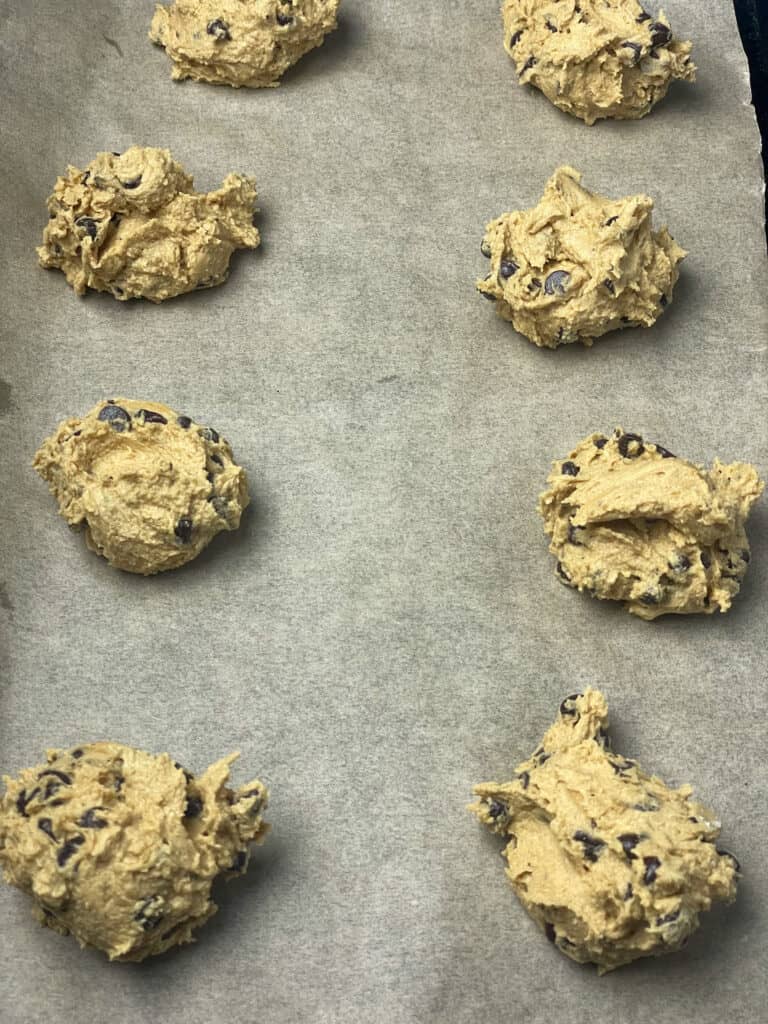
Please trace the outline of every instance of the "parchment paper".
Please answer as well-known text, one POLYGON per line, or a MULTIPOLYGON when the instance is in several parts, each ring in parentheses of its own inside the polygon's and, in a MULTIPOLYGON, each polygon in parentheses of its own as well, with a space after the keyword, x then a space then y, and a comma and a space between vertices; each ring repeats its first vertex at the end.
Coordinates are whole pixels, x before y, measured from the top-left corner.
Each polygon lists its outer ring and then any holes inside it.
POLYGON ((667 0, 674 30, 694 40, 699 82, 677 86, 648 120, 585 127, 515 82, 495 2, 344 1, 339 31, 273 90, 249 91, 171 82, 167 57, 146 40, 152 3, 2 1, 2 243, 2 664, 0 770, 14 774, 50 747, 107 738, 173 754, 196 771, 231 749, 243 751, 238 782, 258 772, 271 787, 273 833, 244 879, 221 886, 219 912, 194 945, 142 965, 117 965, 35 925, 23 894, 0 887, 0 1016, 5 1024, 43 1022, 420 1022, 755 1022, 766 1019, 766 616, 768 553, 766 501, 750 523, 754 557, 742 593, 730 615, 642 622, 560 586, 535 507, 550 465, 588 432, 621 424, 697 461, 745 459, 768 473, 768 308, 759 144, 735 19, 727 1, 667 0), (591 683, 604 689, 611 704, 616 748, 673 783, 689 781, 724 821, 723 843, 742 860, 744 878, 736 906, 711 914, 684 952, 599 977, 557 954, 525 915, 504 880, 498 845, 464 810, 473 782, 504 777, 536 746, 563 696, 591 683), (254 504, 239 535, 219 538, 197 563, 147 580, 112 571, 70 533, 29 462, 39 442, 65 417, 116 394, 162 400, 222 430, 249 471, 254 504), (690 252, 673 304, 654 329, 623 331, 586 348, 540 351, 515 334, 474 291, 483 225, 503 211, 535 203, 549 174, 563 161, 582 169, 587 186, 614 196, 647 190, 674 235, 690 252), (233 169, 258 177, 264 246, 238 257, 227 285, 156 306, 74 295, 60 274, 39 269, 35 257, 54 180, 67 166, 134 143, 167 146, 207 189, 233 169))

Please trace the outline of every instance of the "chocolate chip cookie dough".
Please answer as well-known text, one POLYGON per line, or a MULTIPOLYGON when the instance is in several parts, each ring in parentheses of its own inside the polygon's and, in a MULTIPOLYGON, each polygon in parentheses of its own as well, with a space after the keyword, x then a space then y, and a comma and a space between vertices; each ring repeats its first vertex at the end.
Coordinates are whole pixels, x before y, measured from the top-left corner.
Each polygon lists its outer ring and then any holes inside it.
POLYGON ((514 781, 482 783, 473 790, 479 799, 470 808, 482 822, 505 840, 506 873, 521 903, 561 952, 579 963, 595 963, 601 974, 643 957, 677 951, 698 927, 700 914, 717 901, 733 901, 740 867, 732 854, 715 846, 721 825, 707 809, 692 799, 690 785, 674 790, 641 769, 635 761, 611 752, 607 734, 607 705, 602 693, 591 689, 563 700, 558 718, 532 756, 516 768, 514 781))
POLYGON ((100 742, 69 750, 48 750, 46 763, 22 771, 18 779, 3 778, 7 789, 0 802, 0 863, 6 881, 32 895, 37 920, 63 935, 72 934, 80 944, 105 951, 111 960, 138 961, 194 939, 193 934, 218 909, 211 899, 211 887, 216 876, 233 877, 246 871, 249 843, 261 843, 269 827, 261 819, 268 792, 258 779, 234 791, 226 785, 236 753, 222 758, 196 778, 165 754, 155 755, 116 743, 100 742))
POLYGON ((109 293, 116 299, 144 298, 157 303, 195 289, 213 287, 227 280, 230 258, 236 249, 258 247, 261 238, 253 223, 257 200, 254 179, 238 174, 228 174, 220 188, 207 194, 194 191, 192 178, 166 149, 133 146, 121 154, 100 152, 84 171, 71 165, 64 176, 58 178, 48 202, 49 220, 37 253, 42 267, 60 269, 78 296, 89 288, 109 293))
POLYGON ((281 76, 306 53, 322 44, 326 35, 337 27, 338 0, 175 0, 168 6, 158 4, 150 29, 150 39, 164 48, 173 62, 172 75, 174 79, 192 78, 202 81, 233 86, 266 87, 279 85, 281 76))
POLYGON ((530 209, 506 213, 487 225, 480 251, 490 260, 490 273, 476 284, 482 295, 496 303, 497 313, 537 346, 551 348, 577 341, 589 346, 594 339, 612 330, 633 326, 652 326, 670 301, 678 276, 678 265, 686 254, 663 227, 655 233, 652 228, 653 200, 641 194, 613 200, 588 191, 580 185, 581 175, 571 167, 562 166, 552 175, 537 206, 530 209))
POLYGON ((618 428, 610 438, 595 433, 579 443, 566 459, 555 463, 539 505, 561 581, 599 598, 623 601, 629 612, 648 620, 667 614, 726 612, 739 590, 751 555, 744 526, 752 507, 765 487, 753 465, 741 463, 726 465, 716 460, 711 470, 705 470, 671 454, 661 446, 618 428))
POLYGON ((82 418, 73 417, 61 423, 54 434, 44 442, 34 457, 34 467, 47 483, 70 527, 84 529, 87 546, 117 568, 146 576, 178 567, 195 558, 220 531, 238 529, 242 512, 249 502, 245 471, 233 461, 232 449, 214 428, 196 423, 162 404, 117 398, 100 403, 82 418))
POLYGON ((515 63, 520 82, 540 89, 554 105, 591 125, 600 118, 634 119, 644 117, 666 93, 673 80, 694 81, 696 68, 691 59, 691 43, 675 40, 663 10, 655 19, 635 0, 505 0, 502 10, 505 48, 515 63))

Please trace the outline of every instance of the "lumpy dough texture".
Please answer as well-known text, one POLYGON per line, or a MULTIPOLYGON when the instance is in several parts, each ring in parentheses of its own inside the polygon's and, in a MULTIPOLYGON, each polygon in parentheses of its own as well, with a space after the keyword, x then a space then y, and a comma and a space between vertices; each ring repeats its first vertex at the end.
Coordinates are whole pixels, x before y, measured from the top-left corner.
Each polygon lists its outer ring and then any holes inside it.
POLYGON ((668 613, 710 613, 728 610, 746 572, 751 553, 744 525, 764 486, 753 466, 743 463, 725 465, 717 460, 709 472, 671 454, 664 448, 618 428, 610 438, 595 433, 579 443, 566 459, 555 462, 538 505, 562 582, 599 598, 623 601, 630 612, 647 620, 668 613))
POLYGON ((158 5, 150 29, 150 39, 164 48, 173 62, 172 76, 175 80, 189 78, 233 86, 263 87, 276 86, 284 73, 310 50, 321 45, 326 35, 337 27, 338 0, 176 0, 168 6, 158 5))
POLYGON ((261 842, 268 829, 261 816, 267 801, 267 790, 257 779, 235 791, 227 786, 230 767, 237 753, 221 759, 196 778, 165 754, 154 755, 115 743, 100 742, 69 750, 48 750, 46 763, 22 771, 18 779, 4 778, 6 791, 0 802, 0 861, 6 881, 33 896, 35 915, 41 923, 64 935, 71 933, 81 945, 101 949, 112 959, 135 962, 193 939, 193 932, 218 909, 211 899, 211 886, 216 876, 232 877, 246 871, 249 842, 261 842))
POLYGON ((717 901, 733 901, 740 867, 733 856, 713 845, 721 826, 707 809, 691 799, 691 786, 671 790, 660 779, 645 773, 635 761, 611 752, 606 734, 607 705, 601 692, 589 690, 563 700, 558 718, 534 754, 516 768, 514 781, 482 783, 473 789, 479 799, 470 808, 483 823, 506 840, 507 875, 521 903, 561 952, 581 963, 593 962, 602 973, 642 957, 659 955, 679 949, 699 925, 699 915, 717 901))
POLYGON ((506 50, 515 63, 520 82, 537 87, 559 108, 591 124, 602 118, 635 119, 645 116, 665 94, 674 79, 694 81, 696 69, 690 57, 692 44, 674 39, 664 11, 654 18, 635 0, 505 0, 502 8, 506 50))
POLYGON ((70 165, 65 175, 58 178, 48 202, 49 220, 37 253, 42 267, 59 269, 79 296, 88 288, 109 293, 117 299, 144 298, 156 303, 196 289, 212 287, 227 280, 231 255, 238 248, 256 248, 260 243, 259 233, 252 223, 257 204, 254 179, 237 174, 228 174, 220 188, 207 194, 194 191, 192 178, 166 149, 133 147, 120 154, 102 152, 83 170, 70 165))
POLYGON ((593 339, 613 330, 631 326, 652 326, 670 300, 679 275, 677 266, 686 254, 664 228, 654 233, 652 226, 653 200, 643 194, 613 200, 588 191, 580 185, 581 175, 572 168, 563 165, 550 177, 539 204, 531 209, 507 213, 488 224, 480 251, 490 260, 490 275, 476 283, 483 296, 495 301, 498 314, 537 346, 551 348, 578 341, 590 346, 593 339))
POLYGON ((83 417, 66 419, 42 445, 34 457, 34 468, 46 480, 64 518, 74 528, 84 528, 87 546, 117 568, 147 576, 178 567, 195 558, 220 531, 238 529, 242 512, 249 502, 245 471, 233 461, 232 449, 214 428, 200 425, 162 404, 117 398, 100 403, 83 417))

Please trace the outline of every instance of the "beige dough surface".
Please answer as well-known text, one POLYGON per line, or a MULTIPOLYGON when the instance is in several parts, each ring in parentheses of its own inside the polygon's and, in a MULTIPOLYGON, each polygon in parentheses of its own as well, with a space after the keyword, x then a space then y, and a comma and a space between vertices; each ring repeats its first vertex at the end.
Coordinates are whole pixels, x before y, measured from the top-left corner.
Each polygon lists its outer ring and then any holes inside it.
POLYGON ((281 76, 305 54, 323 43, 325 35, 336 28, 339 0, 175 0, 169 6, 158 4, 150 28, 150 40, 164 48, 173 63, 171 76, 175 79, 192 79, 237 87, 267 87, 279 85, 281 76))
POLYGON ((677 951, 698 926, 700 913, 717 901, 733 901, 740 867, 733 856, 713 845, 721 829, 711 812, 691 798, 691 786, 669 789, 662 780, 644 772, 635 761, 611 752, 607 735, 607 704, 601 692, 589 690, 564 700, 557 719, 533 755, 517 767, 513 781, 483 783, 473 789, 479 799, 470 808, 483 823, 506 840, 507 876, 521 903, 561 952, 581 963, 593 962, 602 974, 638 958, 677 951))
POLYGON ((256 210, 255 180, 239 174, 228 174, 220 188, 207 194, 194 191, 192 178, 166 149, 133 146, 121 154, 102 152, 83 170, 70 165, 65 175, 58 178, 48 202, 49 220, 37 251, 41 266, 61 270, 78 296, 88 288, 109 293, 117 299, 144 298, 157 303, 188 291, 222 284, 228 276, 230 258, 236 249, 258 247, 261 238, 252 221, 256 210))
POLYGON ((64 420, 36 453, 33 464, 57 500, 60 513, 73 528, 84 529, 87 546, 117 568, 147 576, 179 566, 195 558, 220 531, 238 529, 242 512, 249 502, 245 471, 233 461, 232 447, 213 428, 201 425, 161 404, 119 398, 99 403, 83 417, 64 420))
POLYGON ((138 961, 194 939, 192 933, 218 909, 211 899, 211 885, 217 876, 231 877, 246 872, 249 842, 261 842, 269 829, 260 816, 267 802, 267 791, 257 779, 235 791, 226 786, 235 753, 218 761, 196 778, 172 760, 168 754, 154 755, 116 743, 100 742, 69 750, 48 750, 46 763, 22 771, 18 779, 3 778, 7 789, 0 802, 0 863, 6 881, 33 896, 35 916, 45 925, 65 935, 71 933, 81 944, 105 951, 111 959, 138 961))
POLYGON ((549 180, 539 203, 531 209, 506 213, 487 225, 480 251, 490 260, 490 273, 476 284, 482 296, 495 301, 497 313, 537 346, 552 348, 578 341, 590 346, 593 339, 613 330, 633 326, 652 326, 670 300, 678 277, 678 264, 686 254, 663 227, 655 233, 652 227, 653 200, 642 194, 613 200, 588 191, 580 184, 581 175, 571 167, 560 166, 549 180))
POLYGON ((668 614, 727 612, 746 572, 750 551, 744 523, 764 487, 754 466, 744 463, 724 464, 716 460, 710 471, 672 455, 660 446, 617 428, 610 438, 595 433, 579 443, 566 459, 555 462, 538 504, 562 582, 599 598, 623 601, 628 611, 647 620, 668 614))
POLYGON ((554 105, 591 125, 600 118, 634 119, 644 117, 665 94, 675 78, 694 82, 696 69, 690 57, 692 43, 675 40, 663 10, 654 18, 635 0, 503 0, 504 47, 515 63, 520 82, 540 89, 554 105))

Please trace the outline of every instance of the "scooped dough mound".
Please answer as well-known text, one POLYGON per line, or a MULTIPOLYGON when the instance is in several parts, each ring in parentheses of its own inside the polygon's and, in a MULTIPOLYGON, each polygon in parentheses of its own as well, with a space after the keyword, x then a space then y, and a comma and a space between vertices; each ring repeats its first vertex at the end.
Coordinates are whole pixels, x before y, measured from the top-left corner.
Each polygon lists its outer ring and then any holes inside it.
POLYGON ((515 63, 520 82, 537 87, 559 108, 591 124, 602 118, 633 119, 644 117, 665 94, 675 78, 694 82, 696 69, 690 57, 692 43, 675 40, 663 10, 655 19, 635 0, 511 0, 505 0, 502 10, 506 50, 515 63))
POLYGON ((653 200, 642 194, 614 200, 589 192, 580 185, 581 176, 575 169, 562 165, 549 180, 539 204, 531 209, 506 213, 487 225, 480 251, 490 260, 490 274, 476 286, 485 297, 495 301, 498 314, 537 346, 551 348, 578 341, 590 346, 593 339, 613 330, 631 326, 652 326, 670 300, 678 277, 678 265, 686 254, 664 228, 655 233, 652 229, 653 200))
POLYGON ((562 582, 599 598, 623 601, 628 611, 647 620, 668 614, 727 612, 746 572, 751 553, 744 525, 764 486, 753 466, 742 463, 725 465, 716 460, 709 472, 669 453, 666 449, 618 428, 610 438, 595 433, 579 443, 565 460, 555 462, 538 505, 562 582))
POLYGON ((256 779, 235 791, 226 786, 236 753, 221 759, 196 778, 165 754, 155 755, 116 743, 100 742, 69 750, 48 750, 47 763, 22 771, 18 779, 3 778, 7 789, 0 802, 0 861, 6 881, 33 896, 35 916, 45 925, 65 935, 71 933, 81 945, 103 949, 111 960, 138 961, 193 939, 193 932, 218 909, 211 899, 211 885, 217 876, 231 877, 246 872, 249 842, 260 843, 268 830, 260 815, 267 802, 267 789, 256 779))
POLYGON ((73 528, 84 528, 87 546, 115 567, 130 572, 149 575, 178 567, 195 558, 220 531, 238 529, 242 512, 249 502, 245 471, 233 461, 232 447, 211 427, 201 425, 161 404, 117 398, 100 403, 81 419, 74 417, 61 423, 54 434, 44 442, 34 457, 34 468, 46 480, 64 518, 73 528))
POLYGON ((326 35, 337 27, 338 0, 175 0, 168 6, 158 4, 151 24, 150 39, 164 48, 173 62, 172 75, 174 79, 192 78, 202 81, 233 86, 266 87, 279 85, 280 77, 306 53, 322 44, 326 35))
POLYGON ((605 731, 608 721, 606 700, 599 691, 589 690, 563 700, 558 718, 532 756, 517 767, 514 781, 482 783, 473 790, 479 799, 470 808, 483 823, 506 840, 507 875, 521 903, 559 950, 577 962, 597 964, 600 974, 642 957, 677 951, 698 927, 700 914, 717 901, 733 901, 740 867, 732 855, 714 846, 721 825, 706 808, 691 799, 691 786, 671 790, 659 778, 646 774, 635 761, 611 752, 605 731))
POLYGON ((220 188, 207 194, 194 191, 193 180, 166 149, 133 147, 120 154, 100 152, 84 171, 70 165, 65 175, 58 178, 48 202, 49 220, 37 253, 42 267, 59 269, 79 296, 89 288, 109 293, 117 299, 144 298, 156 303, 195 289, 213 287, 227 280, 231 255, 238 248, 256 248, 260 243, 259 231, 253 226, 256 200, 255 179, 229 173, 220 188))

